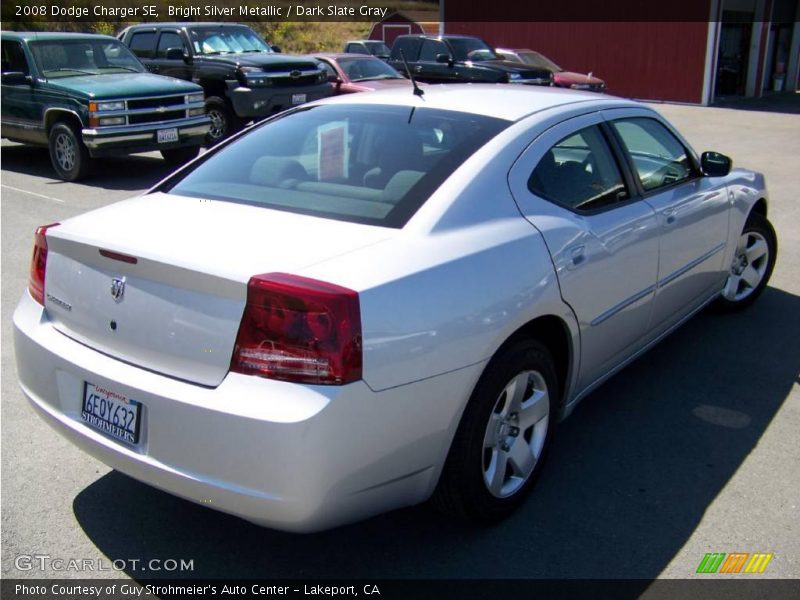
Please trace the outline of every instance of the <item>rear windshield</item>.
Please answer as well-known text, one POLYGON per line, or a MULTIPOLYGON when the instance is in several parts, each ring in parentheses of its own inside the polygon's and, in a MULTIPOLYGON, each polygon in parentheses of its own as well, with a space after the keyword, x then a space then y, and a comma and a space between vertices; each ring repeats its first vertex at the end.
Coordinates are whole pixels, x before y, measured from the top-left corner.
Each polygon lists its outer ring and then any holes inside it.
POLYGON ((444 180, 467 158, 510 123, 504 120, 451 111, 379 105, 324 105, 299 110, 262 125, 202 160, 189 172, 168 181, 162 190, 172 194, 249 204, 335 219, 397 228, 402 227, 444 180))

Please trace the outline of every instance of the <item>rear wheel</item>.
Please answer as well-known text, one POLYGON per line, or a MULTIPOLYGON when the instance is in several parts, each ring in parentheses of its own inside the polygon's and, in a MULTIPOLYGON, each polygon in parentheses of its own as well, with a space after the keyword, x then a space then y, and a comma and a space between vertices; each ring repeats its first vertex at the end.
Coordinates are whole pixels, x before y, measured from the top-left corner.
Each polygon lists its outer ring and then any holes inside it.
POLYGON ((540 472, 553 436, 559 392, 554 362, 548 349, 538 341, 530 340, 514 344, 492 361, 474 390, 461 421, 433 499, 434 503, 441 511, 474 521, 491 522, 507 516, 522 502, 533 486, 540 472))
POLYGON ((167 163, 173 166, 179 166, 197 157, 199 153, 200 149, 197 145, 192 147, 183 147, 166 150, 162 150, 161 153, 167 163))
POLYGON ((766 218, 759 214, 751 214, 747 221, 738 241, 727 279, 716 307, 726 311, 742 309, 752 304, 763 291, 767 284, 774 268, 777 252, 777 239, 773 227, 766 218))
POLYGON ((49 151, 51 162, 58 177, 65 181, 75 181, 84 177, 88 174, 90 163, 89 154, 79 135, 71 125, 65 122, 57 122, 51 129, 49 135, 49 151))

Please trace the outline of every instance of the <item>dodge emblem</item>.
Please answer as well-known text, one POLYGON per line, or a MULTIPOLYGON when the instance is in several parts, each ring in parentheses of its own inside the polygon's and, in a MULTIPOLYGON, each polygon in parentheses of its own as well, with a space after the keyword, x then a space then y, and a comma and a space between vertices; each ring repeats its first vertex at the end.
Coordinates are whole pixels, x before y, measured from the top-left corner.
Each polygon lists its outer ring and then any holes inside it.
POLYGON ((124 296, 125 288, 125 277, 118 278, 114 277, 116 278, 112 278, 111 288, 110 289, 112 297, 116 302, 121 302, 124 296))

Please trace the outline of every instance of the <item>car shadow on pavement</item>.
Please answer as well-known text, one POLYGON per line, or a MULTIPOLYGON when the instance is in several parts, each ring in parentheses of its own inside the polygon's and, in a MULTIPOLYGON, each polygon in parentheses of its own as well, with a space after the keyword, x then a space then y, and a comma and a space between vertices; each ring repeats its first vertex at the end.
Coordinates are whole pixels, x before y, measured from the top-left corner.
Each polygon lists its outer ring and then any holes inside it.
POLYGON ((589 396, 560 427, 550 459, 533 494, 515 515, 494 527, 468 527, 443 518, 424 505, 398 511, 320 534, 296 535, 268 530, 168 495, 113 471, 80 492, 73 502, 74 515, 90 540, 111 560, 139 559, 139 569, 130 567, 125 573, 137 580, 151 577, 234 578, 620 578, 651 579, 657 577, 690 538, 709 506, 753 450, 796 383, 800 362, 800 297, 769 287, 755 306, 739 314, 725 315, 704 312, 589 396), (168 573, 138 570, 153 558, 193 560, 193 571, 168 573))
POLYGON ((92 169, 88 177, 74 184, 70 184, 57 179, 50 161, 48 149, 21 145, 2 145, 2 164, 3 170, 51 180, 46 183, 55 187, 62 185, 73 185, 77 184, 112 190, 126 190, 137 191, 147 189, 165 177, 176 168, 167 164, 163 159, 153 156, 135 155, 97 159, 93 161, 92 169))

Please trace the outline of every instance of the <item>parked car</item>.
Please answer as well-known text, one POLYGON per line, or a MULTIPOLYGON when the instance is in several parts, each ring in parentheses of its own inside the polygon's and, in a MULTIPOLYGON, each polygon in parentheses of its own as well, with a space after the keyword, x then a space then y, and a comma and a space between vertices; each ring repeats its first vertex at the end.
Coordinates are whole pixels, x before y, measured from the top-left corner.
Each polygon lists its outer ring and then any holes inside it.
POLYGON ((169 163, 180 164, 196 157, 211 124, 204 110, 202 89, 197 85, 176 79, 151 75, 127 48, 111 37, 85 34, 2 32, 2 137, 22 143, 48 147, 52 164, 58 177, 67 181, 77 180, 89 174, 91 158, 158 150, 169 163))
POLYGON ((731 166, 730 158, 709 151, 699 157, 665 119, 644 104, 571 90, 478 84, 471 86, 429 86, 421 97, 400 89, 342 96, 300 107, 252 128, 167 178, 145 195, 37 229, 28 288, 14 313, 14 339, 20 385, 37 413, 62 435, 116 470, 184 498, 277 529, 312 532, 432 498, 441 509, 471 519, 488 522, 511 513, 530 491, 543 465, 557 422, 593 389, 711 302, 728 311, 747 307, 764 291, 775 262, 778 241, 768 219, 764 176, 731 166))
POLYGON ((549 70, 552 74, 553 85, 560 87, 604 93, 606 86, 605 82, 591 73, 587 74, 566 71, 541 53, 526 49, 513 49, 497 48, 496 53, 505 59, 514 61, 549 70))
POLYGON ((375 56, 382 60, 387 60, 390 55, 390 48, 382 40, 352 40, 345 43, 343 53, 349 53, 366 54, 375 56))
POLYGON ((383 61, 375 57, 355 54, 339 53, 322 53, 313 55, 313 58, 321 62, 325 68, 328 76, 328 80, 334 87, 334 94, 342 94, 398 87, 405 87, 411 89, 412 83, 393 68, 383 61))
POLYGON ((389 64, 402 73, 407 74, 406 61, 415 79, 426 82, 443 83, 466 82, 509 83, 539 85, 551 85, 551 73, 547 69, 525 66, 519 63, 501 59, 486 42, 476 37, 456 35, 435 36, 421 35, 404 35, 396 38, 392 47, 389 64))
POLYGON ((207 112, 213 123, 207 141, 211 144, 217 143, 252 120, 262 118, 284 109, 329 95, 332 91, 325 73, 315 61, 304 58, 280 54, 248 26, 233 23, 158 22, 138 24, 124 29, 118 38, 129 46, 151 72, 181 78, 199 83, 205 91, 207 112))

